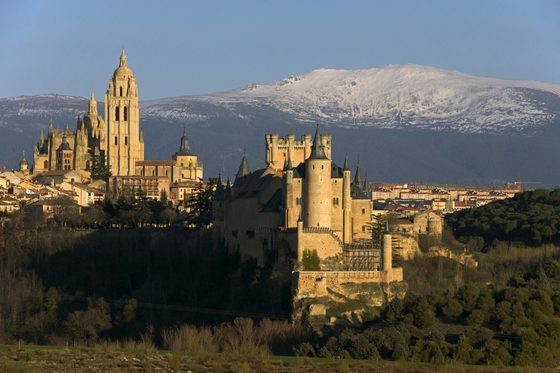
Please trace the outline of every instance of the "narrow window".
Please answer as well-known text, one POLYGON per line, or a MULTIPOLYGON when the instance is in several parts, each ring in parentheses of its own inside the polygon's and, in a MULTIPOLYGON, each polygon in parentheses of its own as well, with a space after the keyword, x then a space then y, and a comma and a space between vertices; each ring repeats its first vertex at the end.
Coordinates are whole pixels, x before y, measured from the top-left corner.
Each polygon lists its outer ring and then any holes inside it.
POLYGON ((119 107, 116 107, 115 110, 115 120, 118 121, 120 120, 119 111, 119 107))
POLYGON ((128 145, 127 142, 127 136, 125 136, 124 141, 125 144, 123 145, 127 146, 128 145))
POLYGON ((115 136, 114 141, 114 145, 118 145, 118 138, 119 137, 115 136))
POLYGON ((125 105, 123 112, 123 120, 126 121, 128 116, 127 113, 127 108, 125 105))
POLYGON ((47 169, 48 167, 48 161, 44 161, 44 169, 47 169))
POLYGON ((123 88, 121 85, 120 90, 120 96, 123 96, 123 88))
POLYGON ((362 214, 365 214, 365 208, 362 209, 362 214))

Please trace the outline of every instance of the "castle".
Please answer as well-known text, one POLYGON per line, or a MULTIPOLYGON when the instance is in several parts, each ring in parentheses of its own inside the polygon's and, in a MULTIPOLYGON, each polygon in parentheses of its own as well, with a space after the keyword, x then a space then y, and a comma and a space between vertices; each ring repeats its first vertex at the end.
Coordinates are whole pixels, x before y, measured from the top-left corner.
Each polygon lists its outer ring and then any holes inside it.
POLYGON ((321 261, 321 270, 335 271, 366 271, 377 282, 402 281, 402 268, 392 268, 391 234, 386 232, 383 243, 371 242, 370 226, 372 215, 372 205, 367 183, 361 176, 359 164, 353 181, 347 157, 342 168, 336 165, 331 159, 331 135, 321 135, 318 126, 314 138, 305 134, 299 142, 294 135, 289 135, 284 139, 274 135, 266 135, 266 154, 267 168, 251 172, 244 155, 233 185, 227 182, 225 189, 219 179, 213 204, 215 239, 224 239, 229 248, 238 250, 244 259, 254 257, 262 265, 272 249, 294 252, 297 261, 302 261, 307 252, 316 252, 321 261))
MULTIPOLYGON (((82 118, 78 117, 76 132, 72 131, 67 127, 61 130, 55 130, 51 119, 47 136, 42 132, 38 143, 34 150, 32 174, 35 178, 74 170, 84 180, 90 179, 94 162, 100 162, 109 167, 111 174, 114 188, 128 188, 137 189, 154 185, 165 185, 154 189, 153 196, 157 197, 162 190, 166 190, 169 196, 170 189, 169 185, 177 185, 187 182, 199 182, 203 177, 203 165, 190 150, 186 131, 183 132, 179 151, 175 153, 170 161, 158 161, 144 160, 144 141, 140 126, 140 119, 137 81, 132 71, 127 65, 126 56, 123 49, 120 58, 120 63, 109 80, 109 86, 105 94, 104 112, 105 119, 99 115, 97 103, 92 92, 87 115, 82 118)), ((28 172, 28 165, 24 153, 19 169, 28 172)))

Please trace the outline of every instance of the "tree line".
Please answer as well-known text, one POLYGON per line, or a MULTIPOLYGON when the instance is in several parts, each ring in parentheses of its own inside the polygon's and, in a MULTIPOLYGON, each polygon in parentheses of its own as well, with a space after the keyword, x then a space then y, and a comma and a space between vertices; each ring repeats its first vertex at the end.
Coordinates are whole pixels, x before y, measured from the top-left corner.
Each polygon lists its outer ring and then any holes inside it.
POLYGON ((482 248, 494 245, 499 241, 516 243, 527 246, 537 246, 547 243, 558 244, 560 240, 560 189, 552 190, 541 189, 518 193, 512 198, 496 201, 480 207, 458 211, 446 217, 446 223, 454 230, 454 234, 461 242, 466 243, 474 241, 477 247, 482 248))

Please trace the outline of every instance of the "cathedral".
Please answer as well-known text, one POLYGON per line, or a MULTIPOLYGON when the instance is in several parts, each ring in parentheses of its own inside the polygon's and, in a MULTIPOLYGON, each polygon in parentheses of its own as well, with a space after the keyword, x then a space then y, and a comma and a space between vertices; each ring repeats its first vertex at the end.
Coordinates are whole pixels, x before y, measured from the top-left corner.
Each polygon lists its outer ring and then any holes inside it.
MULTIPOLYGON (((37 176, 66 171, 76 171, 84 180, 91 179, 91 169, 95 162, 101 162, 108 166, 113 177, 119 179, 119 185, 131 185, 136 186, 144 184, 151 178, 166 178, 170 180, 163 185, 188 181, 199 182, 203 177, 203 165, 190 150, 186 130, 183 133, 179 150, 173 155, 171 160, 163 161, 144 160, 144 140, 141 132, 137 81, 132 71, 128 66, 124 49, 120 57, 119 65, 109 80, 109 86, 105 94, 104 118, 99 115, 97 102, 92 92, 88 107, 88 113, 82 118, 78 117, 76 131, 72 131, 67 126, 61 130, 54 129, 51 119, 47 135, 42 132, 38 143, 34 150, 32 176, 37 176)), ((19 168, 28 169, 24 155, 19 168)), ((153 195, 157 195, 160 191, 156 190, 153 195)), ((150 179, 150 184, 155 183, 150 179)))
POLYGON ((126 55, 122 50, 119 66, 115 71, 109 82, 109 87, 105 94, 105 121, 98 113, 97 103, 92 92, 87 115, 82 118, 78 118, 76 132, 72 131, 67 127, 62 130, 54 130, 52 121, 50 122, 47 137, 42 132, 40 140, 34 151, 34 162, 33 175, 38 175, 49 171, 60 170, 76 170, 83 178, 89 178, 94 156, 105 161, 114 176, 134 175, 136 161, 144 161, 144 142, 139 128, 139 113, 138 92, 136 80, 132 71, 127 65, 126 55))

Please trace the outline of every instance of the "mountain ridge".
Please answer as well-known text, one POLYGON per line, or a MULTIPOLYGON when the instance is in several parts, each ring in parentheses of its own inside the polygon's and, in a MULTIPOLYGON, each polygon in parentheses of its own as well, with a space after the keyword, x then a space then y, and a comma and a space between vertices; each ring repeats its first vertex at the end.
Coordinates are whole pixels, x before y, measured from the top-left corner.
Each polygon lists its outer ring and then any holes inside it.
MULTIPOLYGON (((333 134, 333 161, 340 163, 345 153, 355 160, 360 157, 362 170, 370 170, 369 181, 444 183, 453 183, 478 185, 520 180, 541 181, 545 187, 557 186, 559 182, 555 172, 560 166, 560 147, 554 146, 560 138, 560 86, 548 83, 482 77, 415 65, 392 65, 382 68, 359 70, 318 69, 306 74, 290 76, 270 84, 250 84, 240 88, 214 94, 182 96, 140 102, 141 127, 146 143, 146 159, 170 159, 186 126, 192 151, 204 162, 206 176, 233 176, 245 151, 252 167, 264 167, 264 137, 266 133, 293 134, 313 133, 315 123, 320 123, 323 132, 333 134)), ((26 149, 27 159, 31 162, 33 147, 52 118, 54 128, 75 127, 77 117, 87 114, 88 98, 54 94, 0 98, 0 167, 15 167, 21 157, 21 151, 26 149)), ((105 107, 100 100, 98 106, 101 116, 105 107)))

